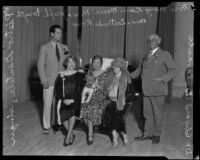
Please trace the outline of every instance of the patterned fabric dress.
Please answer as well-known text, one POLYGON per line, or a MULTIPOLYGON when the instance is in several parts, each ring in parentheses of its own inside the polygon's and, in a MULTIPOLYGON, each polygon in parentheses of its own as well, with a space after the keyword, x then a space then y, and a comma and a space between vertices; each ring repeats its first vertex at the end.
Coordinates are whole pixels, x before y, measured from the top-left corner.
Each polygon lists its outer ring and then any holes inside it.
MULTIPOLYGON (((106 94, 104 90, 104 82, 106 78, 108 73, 106 72, 104 72, 97 77, 94 78, 98 81, 99 87, 100 88, 95 87, 95 90, 89 103, 85 103, 81 104, 81 107, 80 118, 86 119, 90 120, 93 124, 94 125, 100 125, 101 123, 102 115, 107 104, 108 103, 106 99, 106 94)), ((88 74, 90 74, 89 72, 88 74)))

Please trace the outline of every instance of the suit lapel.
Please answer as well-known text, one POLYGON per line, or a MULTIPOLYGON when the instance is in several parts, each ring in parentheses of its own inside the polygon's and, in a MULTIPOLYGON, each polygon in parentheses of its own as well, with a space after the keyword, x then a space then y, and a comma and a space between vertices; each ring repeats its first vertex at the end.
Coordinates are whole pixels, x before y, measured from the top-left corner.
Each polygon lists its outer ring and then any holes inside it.
POLYGON ((60 57, 62 56, 64 52, 64 48, 60 42, 59 44, 59 48, 58 46, 60 57))
POLYGON ((154 53, 154 57, 155 57, 159 56, 161 51, 160 46, 157 51, 154 53))
POLYGON ((56 53, 56 49, 51 42, 51 40, 48 44, 48 48, 49 52, 53 58, 54 59, 58 61, 57 58, 56 53))

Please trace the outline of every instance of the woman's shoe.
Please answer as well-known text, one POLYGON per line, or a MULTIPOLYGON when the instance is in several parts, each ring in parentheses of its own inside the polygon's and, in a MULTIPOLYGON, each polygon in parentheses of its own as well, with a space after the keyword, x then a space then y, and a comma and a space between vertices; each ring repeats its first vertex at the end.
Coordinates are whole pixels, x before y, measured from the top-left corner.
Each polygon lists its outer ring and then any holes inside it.
POLYGON ((112 132, 113 140, 113 147, 116 147, 118 144, 118 133, 115 131, 112 132))
POLYGON ((72 138, 72 139, 69 143, 69 145, 72 145, 75 139, 75 135, 73 133, 72 138))
POLYGON ((71 142, 67 143, 66 142, 66 138, 68 137, 65 137, 63 145, 66 147, 71 144, 69 143, 71 142))
POLYGON ((87 143, 89 145, 93 144, 94 138, 93 134, 92 136, 88 136, 87 143), (91 139, 92 137, 92 141, 91 139), (90 139, 90 140, 89 141, 89 139, 90 139))
POLYGON ((124 145, 127 145, 129 143, 127 134, 123 132, 121 132, 122 137, 124 145))
POLYGON ((128 138, 127 136, 123 136, 123 137, 124 142, 123 140, 125 146, 126 145, 129 143, 128 138))

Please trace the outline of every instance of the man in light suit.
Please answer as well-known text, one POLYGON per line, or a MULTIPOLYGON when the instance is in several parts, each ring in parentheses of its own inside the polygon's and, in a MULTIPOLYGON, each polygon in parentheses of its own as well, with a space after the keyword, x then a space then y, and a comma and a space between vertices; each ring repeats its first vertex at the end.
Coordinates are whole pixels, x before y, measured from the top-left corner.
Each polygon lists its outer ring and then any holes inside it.
POLYGON ((60 25, 51 25, 50 30, 51 40, 47 43, 43 45, 41 45, 39 53, 38 64, 37 64, 39 76, 40 77, 41 83, 43 86, 43 99, 44 103, 43 114, 43 129, 44 127, 43 133, 45 134, 49 134, 51 127, 50 120, 51 122, 51 108, 53 97, 54 83, 58 73, 64 69, 63 64, 64 59, 68 56, 68 47, 65 45, 61 43, 62 37, 62 29, 60 25))
POLYGON ((137 77, 141 74, 142 83, 143 99, 143 112, 145 119, 144 133, 140 137, 136 137, 135 140, 141 141, 142 140, 152 140, 152 144, 156 144, 160 142, 160 138, 163 118, 163 108, 165 97, 168 93, 168 89, 167 82, 172 79, 176 69, 174 62, 169 52, 167 51, 162 50, 159 46, 161 42, 161 38, 157 35, 155 34, 151 34, 148 39, 148 46, 150 51, 148 55, 143 58, 141 63, 139 67, 137 68, 135 72, 131 73, 131 76, 133 79, 137 77))

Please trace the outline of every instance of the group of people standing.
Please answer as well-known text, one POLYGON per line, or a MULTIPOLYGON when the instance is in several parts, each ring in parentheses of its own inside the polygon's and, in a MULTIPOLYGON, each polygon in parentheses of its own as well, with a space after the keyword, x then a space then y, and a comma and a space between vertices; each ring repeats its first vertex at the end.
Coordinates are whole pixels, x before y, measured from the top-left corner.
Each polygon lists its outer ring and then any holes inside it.
POLYGON ((125 125, 126 99, 125 95, 128 83, 131 83, 131 78, 136 78, 137 76, 141 76, 142 82, 144 105, 144 116, 146 120, 145 122, 144 131, 140 137, 136 137, 135 140, 140 140, 153 139, 152 143, 159 143, 162 124, 164 97, 167 93, 167 82, 173 77, 175 66, 169 52, 161 50, 158 46, 161 40, 159 36, 153 33, 149 38, 148 41, 150 49, 154 53, 149 54, 142 60, 141 64, 135 72, 129 73, 127 69, 127 64, 126 60, 120 57, 113 60, 110 66, 106 71, 102 70, 103 58, 99 55, 93 56, 89 69, 86 74, 83 70, 79 70, 79 64, 75 56, 68 52, 68 47, 61 43, 62 35, 62 28, 58 25, 53 25, 50 29, 50 34, 52 38, 48 43, 41 46, 38 61, 38 71, 41 82, 43 86, 43 99, 44 103, 43 118, 43 133, 48 135, 51 130, 51 126, 63 126, 67 132, 64 141, 64 146, 72 145, 74 141, 75 137, 73 130, 76 120, 77 119, 84 121, 88 128, 87 135, 87 144, 92 145, 94 140, 93 127, 102 123, 110 129, 112 136, 113 147, 117 146, 119 134, 121 134, 125 145, 129 143, 125 125), (102 116, 105 119, 102 121, 102 116))

